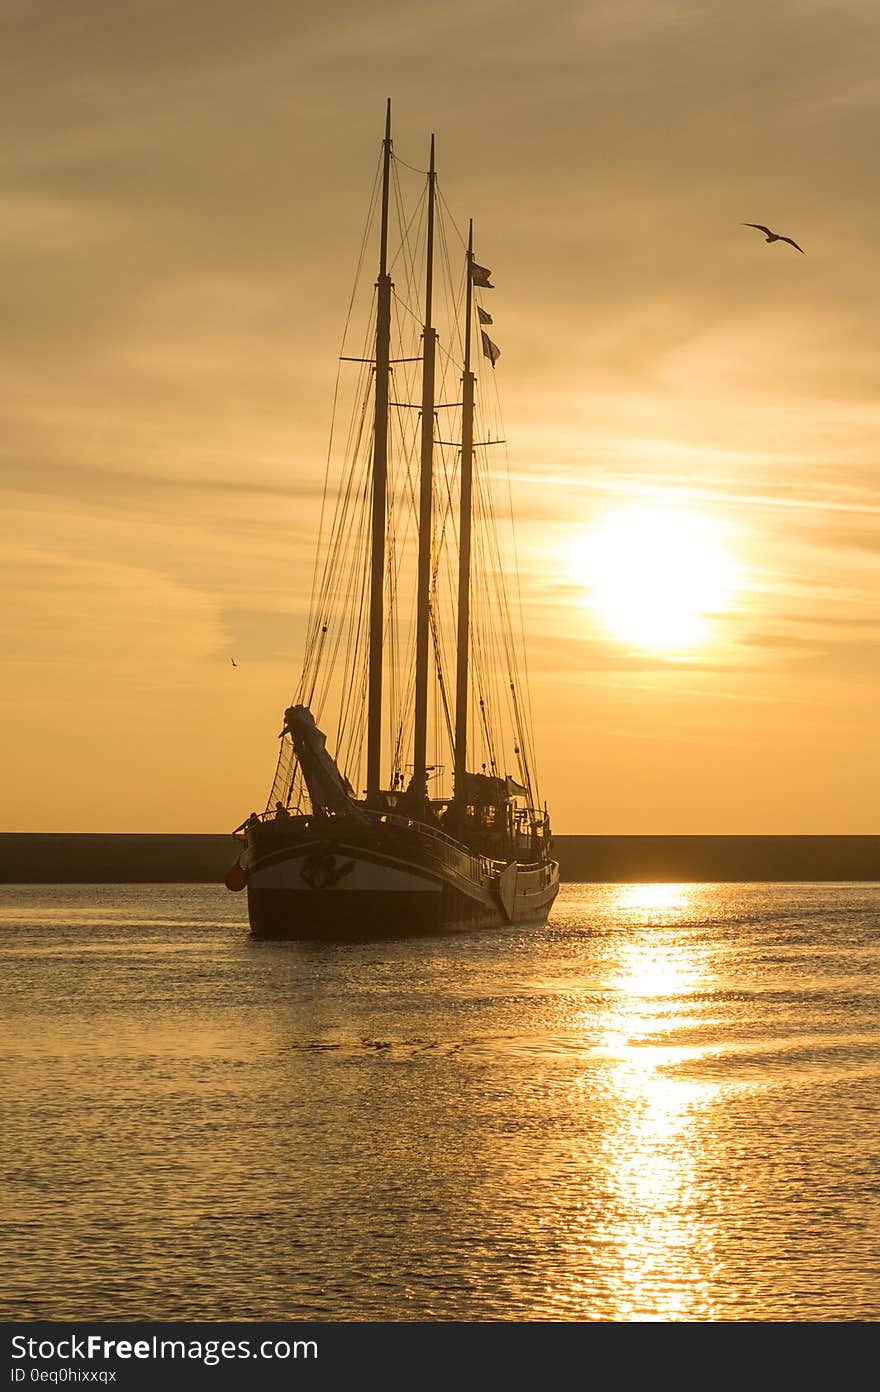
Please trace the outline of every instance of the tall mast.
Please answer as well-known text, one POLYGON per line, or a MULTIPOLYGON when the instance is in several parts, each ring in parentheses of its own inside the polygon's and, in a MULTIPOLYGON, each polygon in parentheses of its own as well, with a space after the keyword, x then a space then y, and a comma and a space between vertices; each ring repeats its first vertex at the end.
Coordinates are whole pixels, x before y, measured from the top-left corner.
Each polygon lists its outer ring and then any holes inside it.
POLYGON ((413 787, 420 796, 425 789, 427 732, 431 558, 435 370, 436 332, 432 324, 432 310, 435 186, 434 138, 432 134, 428 180, 428 198, 425 298, 423 337, 423 372, 421 418, 420 493, 417 591, 413 787))
POLYGON ((454 796, 463 799, 467 752, 467 740, 470 584, 473 461, 474 377, 471 367, 473 256, 473 223, 470 219, 467 255, 465 330, 462 405, 462 430, 460 490, 458 608, 454 759, 454 796))
POLYGON ((391 280, 387 267, 388 221, 391 148, 391 102, 389 97, 386 108, 385 136, 383 143, 383 170, 379 273, 377 283, 377 310, 375 356, 375 396, 372 501, 367 753, 366 783, 368 799, 376 799, 380 788, 385 542, 388 447, 391 280))

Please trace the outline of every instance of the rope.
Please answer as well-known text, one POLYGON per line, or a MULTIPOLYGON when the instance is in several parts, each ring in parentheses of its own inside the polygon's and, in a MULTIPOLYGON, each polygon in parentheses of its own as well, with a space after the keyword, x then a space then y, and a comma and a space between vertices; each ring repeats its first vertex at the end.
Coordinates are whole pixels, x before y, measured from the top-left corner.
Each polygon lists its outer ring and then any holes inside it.
MULTIPOLYGON (((369 664, 369 596, 373 437, 375 294, 372 290, 359 366, 352 379, 345 441, 338 430, 344 396, 341 363, 337 365, 300 681, 296 699, 309 705, 320 725, 325 711, 334 711, 331 752, 356 791, 362 786, 369 664)), ((415 627, 415 555, 418 526, 423 268, 427 202, 425 182, 414 199, 404 199, 397 165, 425 178, 427 173, 393 155, 391 165, 391 246, 393 338, 385 558, 383 738, 391 787, 405 784, 414 715, 415 627)), ((512 767, 536 806, 537 790, 518 543, 513 518, 512 476, 506 448, 504 472, 496 474, 484 438, 505 436, 495 373, 489 389, 482 377, 477 381, 473 493, 470 631, 469 765, 502 777, 512 767), (510 546, 501 547, 500 519, 509 520, 510 546), (506 484, 503 508, 496 505, 496 485, 506 484)), ((448 675, 456 666, 460 467, 461 385, 465 264, 454 243, 466 244, 438 184, 435 283, 437 339, 437 401, 429 612, 434 671, 429 738, 435 767, 433 793, 446 797, 447 773, 454 765, 454 729, 448 675)), ((342 335, 341 359, 347 350, 356 303, 363 290, 367 246, 376 223, 381 179, 381 157, 374 178, 342 335)), ((283 738, 268 806, 279 800, 298 809, 309 802, 289 738, 283 738)))

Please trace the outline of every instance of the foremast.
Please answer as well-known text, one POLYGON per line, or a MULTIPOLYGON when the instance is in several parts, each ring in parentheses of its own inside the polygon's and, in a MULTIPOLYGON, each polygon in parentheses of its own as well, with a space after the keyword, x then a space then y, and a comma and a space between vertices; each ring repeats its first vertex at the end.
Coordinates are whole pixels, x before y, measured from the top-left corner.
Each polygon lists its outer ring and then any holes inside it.
POLYGON ((391 149, 391 100, 387 100, 383 158, 379 273, 377 283, 377 306, 375 356, 375 391, 372 490, 369 625, 367 757, 366 778, 368 800, 377 800, 380 789, 384 604, 385 540, 387 496, 391 306, 392 283, 387 264, 391 149))

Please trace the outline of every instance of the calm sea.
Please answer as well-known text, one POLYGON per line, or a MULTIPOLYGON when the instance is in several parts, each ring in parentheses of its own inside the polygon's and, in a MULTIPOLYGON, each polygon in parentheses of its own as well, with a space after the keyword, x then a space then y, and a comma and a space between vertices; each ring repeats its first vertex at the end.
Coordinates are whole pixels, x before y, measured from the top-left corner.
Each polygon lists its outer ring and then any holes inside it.
POLYGON ((6 1199, 0 1237, 4 1314, 11 1318, 464 1320, 877 1320, 880 1307, 880 885, 565 886, 546 929, 351 946, 257 944, 247 937, 245 900, 214 886, 3 887, 4 1075, 0 1086, 6 1199))

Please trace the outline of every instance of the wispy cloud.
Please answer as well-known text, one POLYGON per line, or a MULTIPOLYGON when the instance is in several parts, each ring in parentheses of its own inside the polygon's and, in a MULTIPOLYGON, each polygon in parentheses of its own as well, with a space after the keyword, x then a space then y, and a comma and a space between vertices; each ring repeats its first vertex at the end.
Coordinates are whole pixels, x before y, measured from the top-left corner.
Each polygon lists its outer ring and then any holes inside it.
MULTIPOLYGON (((537 716, 563 822, 577 830, 587 787, 598 825, 662 815, 729 828, 759 800, 793 827, 844 827, 855 762, 866 779, 873 754, 841 732, 865 728, 875 644, 880 505, 876 241, 877 16, 860 0, 699 7, 682 0, 556 0, 539 8, 478 0, 462 15, 394 0, 307 9, 280 0, 48 4, 5 5, 5 71, 0 103, 0 248, 4 259, 3 456, 6 646, 21 674, 5 693, 11 713, 40 698, 12 778, 24 793, 46 721, 74 720, 89 752, 65 754, 64 795, 109 825, 119 806, 95 791, 96 739, 86 740, 92 702, 100 703, 114 759, 130 758, 135 784, 155 779, 156 753, 126 744, 126 730, 147 728, 175 769, 174 804, 194 827, 223 826, 227 803, 249 806, 258 748, 274 749, 278 706, 292 684, 316 541, 335 369, 387 94, 394 98, 396 151, 419 169, 435 128, 444 194, 462 220, 475 215, 481 253, 496 272, 493 312, 504 354, 496 375, 504 397, 537 716), (719 646, 680 665, 631 651, 600 631, 588 597, 565 570, 564 545, 590 533, 606 504, 654 502, 725 521, 743 578, 734 606, 718 623, 719 646), (805 745, 838 752, 814 796, 801 767, 805 745), (802 241, 806 255, 765 245, 742 221, 776 224, 802 241), (247 658, 232 689, 216 667, 232 645, 247 658), (222 815, 186 789, 209 786, 222 815), (752 796, 737 768, 753 764, 752 796), (568 726, 590 732, 573 749, 568 726), (191 753, 205 738, 211 760, 191 753)), ((131 801, 127 825, 165 826, 159 794, 145 813, 131 801)))

